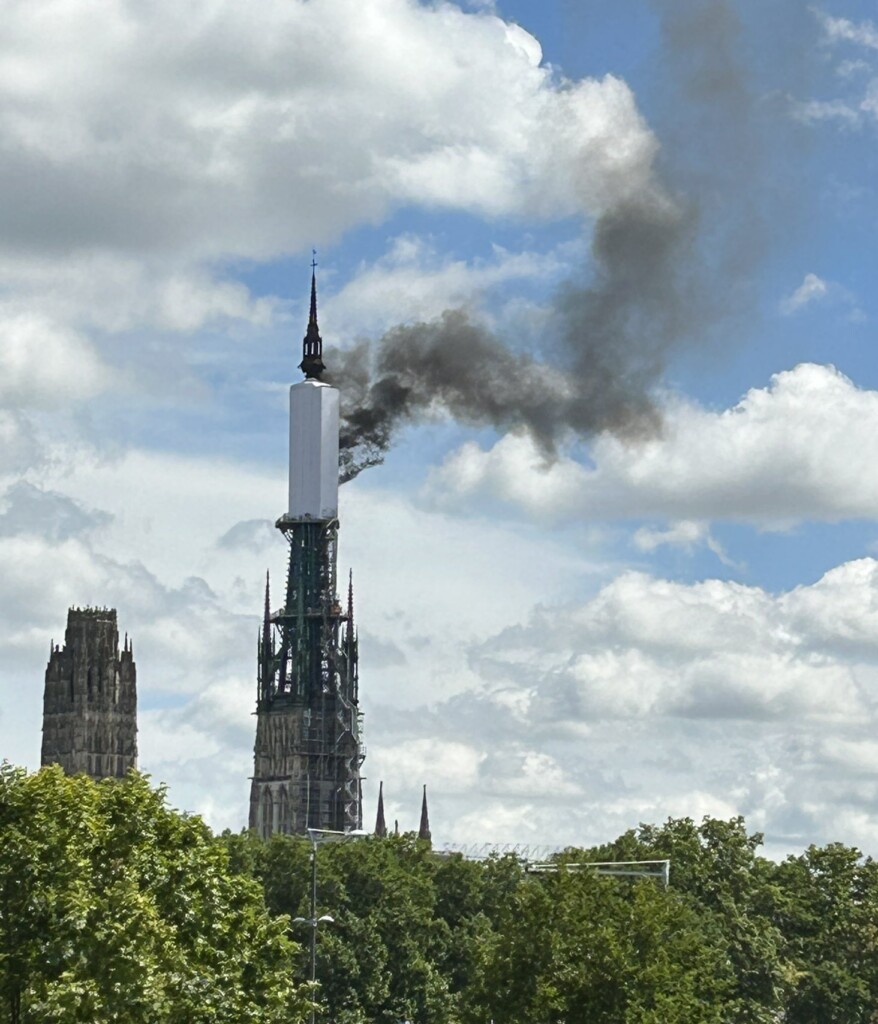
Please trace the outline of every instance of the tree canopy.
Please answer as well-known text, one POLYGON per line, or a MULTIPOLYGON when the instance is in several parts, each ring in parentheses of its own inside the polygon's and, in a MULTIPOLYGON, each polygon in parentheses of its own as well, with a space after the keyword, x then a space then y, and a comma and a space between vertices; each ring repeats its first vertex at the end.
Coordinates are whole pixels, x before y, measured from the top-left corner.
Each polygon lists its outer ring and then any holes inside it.
POLYGON ((259 884, 230 868, 228 853, 199 818, 178 814, 166 806, 164 791, 153 789, 145 776, 132 772, 124 781, 108 780, 97 783, 84 776, 67 777, 56 765, 31 774, 4 764, 0 768, 0 1003, 4 1020, 12 1024, 79 1022, 90 1024, 234 1024, 304 1020, 308 1008, 290 973, 296 950, 288 935, 288 921, 267 912, 259 884))
MULTIPOLYGON (((767 1024, 874 1024, 878 1015, 878 865, 852 848, 834 843, 776 863, 760 855, 761 836, 748 833, 743 819, 708 819, 639 826, 603 846, 560 853, 553 873, 533 874, 511 854, 478 862, 436 852, 412 834, 319 846, 317 916, 332 915, 318 928, 316 997, 320 1024, 767 1024), (671 859, 670 882, 601 876, 586 866, 590 861, 671 859)), ((303 837, 277 836, 265 841, 250 833, 212 835, 199 818, 176 813, 142 774, 98 783, 50 767, 32 775, 4 764, 0 772, 0 1024, 171 1024, 303 1021, 309 1012, 310 843, 303 837)))

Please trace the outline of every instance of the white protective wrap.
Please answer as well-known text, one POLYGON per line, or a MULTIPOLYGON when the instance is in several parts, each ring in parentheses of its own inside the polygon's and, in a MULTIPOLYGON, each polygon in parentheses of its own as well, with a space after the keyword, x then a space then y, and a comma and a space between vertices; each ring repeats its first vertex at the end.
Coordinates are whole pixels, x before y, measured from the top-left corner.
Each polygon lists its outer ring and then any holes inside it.
POLYGON ((338 503, 339 409, 339 392, 330 385, 307 378, 290 388, 290 421, 289 516, 295 518, 333 519, 337 517, 338 503))

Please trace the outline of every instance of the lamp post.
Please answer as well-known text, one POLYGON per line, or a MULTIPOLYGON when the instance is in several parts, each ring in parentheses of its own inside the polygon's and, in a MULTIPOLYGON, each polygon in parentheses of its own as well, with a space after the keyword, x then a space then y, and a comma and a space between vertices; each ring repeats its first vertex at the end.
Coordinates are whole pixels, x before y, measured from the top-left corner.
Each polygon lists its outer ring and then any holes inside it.
MULTIPOLYGON (((312 985, 316 984, 316 957, 318 925, 322 923, 334 923, 334 918, 328 914, 317 917, 317 847, 323 843, 344 842, 365 838, 370 834, 363 830, 338 831, 307 828, 307 834, 311 845, 310 852, 311 883, 310 900, 310 916, 306 918, 298 917, 293 919, 295 923, 307 924, 311 928, 310 945, 310 978, 312 985)), ((316 1024, 316 1009, 311 1009, 311 1024, 316 1024)))

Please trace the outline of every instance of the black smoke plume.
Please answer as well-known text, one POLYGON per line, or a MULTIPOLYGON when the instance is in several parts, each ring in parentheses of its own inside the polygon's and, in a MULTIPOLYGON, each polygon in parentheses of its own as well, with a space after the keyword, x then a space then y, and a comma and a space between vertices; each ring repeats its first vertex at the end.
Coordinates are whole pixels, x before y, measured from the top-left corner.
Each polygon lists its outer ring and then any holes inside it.
POLYGON ((671 351, 687 340, 709 341, 719 323, 746 316, 752 330, 753 282, 768 254, 789 243, 796 204, 794 154, 786 110, 778 105, 778 91, 760 91, 760 82, 781 74, 792 82, 803 46, 781 45, 777 32, 807 34, 812 15, 791 0, 776 0, 788 15, 771 28, 760 16, 749 23, 739 15, 749 8, 736 0, 650 0, 659 18, 662 45, 656 56, 655 116, 664 145, 651 191, 615 202, 595 222, 586 283, 570 282, 557 293, 538 349, 527 353, 471 320, 464 310, 447 311, 436 321, 396 327, 381 338, 332 357, 343 398, 341 476, 345 481, 381 461, 402 426, 436 415, 450 415, 465 424, 527 431, 550 459, 565 438, 609 430, 624 438, 638 438, 661 430, 661 416, 654 395, 671 351))
POLYGON ((650 393, 664 368, 667 351, 692 329, 697 302, 685 278, 690 268, 694 218, 661 194, 622 203, 598 219, 592 241, 593 280, 586 286, 566 285, 557 294, 538 353, 522 353, 459 310, 447 311, 436 321, 395 327, 378 340, 362 342, 347 352, 332 355, 333 378, 342 392, 341 479, 347 482, 364 469, 382 462, 399 429, 409 423, 444 412, 464 424, 526 430, 549 458, 565 437, 609 430, 626 437, 642 436, 660 429, 660 415, 650 393))

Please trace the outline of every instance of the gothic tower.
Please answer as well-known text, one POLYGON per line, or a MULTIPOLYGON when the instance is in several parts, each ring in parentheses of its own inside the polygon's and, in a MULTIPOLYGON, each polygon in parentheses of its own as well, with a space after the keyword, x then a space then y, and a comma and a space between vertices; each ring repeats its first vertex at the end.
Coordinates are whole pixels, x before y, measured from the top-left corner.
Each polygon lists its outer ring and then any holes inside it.
POLYGON ((51 645, 45 680, 41 764, 59 763, 67 774, 85 773, 96 779, 122 776, 137 763, 136 671, 132 647, 126 635, 120 654, 116 609, 70 608, 68 614, 64 646, 51 645))
POLYGON ((266 838, 275 832, 304 833, 309 828, 343 831, 362 827, 360 716, 358 708, 358 650, 353 618, 353 587, 349 585, 347 607, 343 610, 337 594, 336 570, 338 517, 339 391, 320 379, 324 368, 317 318, 316 281, 312 263, 311 308, 300 367, 306 378, 290 388, 289 510, 275 523, 289 545, 289 564, 284 605, 272 612, 267 579, 263 622, 258 647, 257 721, 249 820, 250 827, 266 838))

